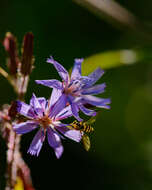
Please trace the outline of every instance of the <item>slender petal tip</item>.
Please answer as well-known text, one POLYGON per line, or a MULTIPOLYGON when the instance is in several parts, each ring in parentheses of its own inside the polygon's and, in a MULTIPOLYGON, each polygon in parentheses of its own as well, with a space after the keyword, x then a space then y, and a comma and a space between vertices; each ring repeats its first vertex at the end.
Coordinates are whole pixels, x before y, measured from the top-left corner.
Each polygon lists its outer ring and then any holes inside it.
POLYGON ((35 80, 36 83, 39 84, 52 88, 56 88, 62 90, 63 88, 62 83, 60 81, 53 79, 51 80, 35 80))
POLYGON ((47 58, 46 62, 48 63, 52 63, 52 64, 56 63, 56 62, 53 57, 54 56, 50 56, 50 58, 47 58))
POLYGON ((74 130, 70 130, 65 133, 65 137, 66 136, 72 140, 77 141, 75 142, 80 142, 82 137, 82 133, 80 131, 76 130, 72 129, 74 130))
POLYGON ((32 154, 30 155, 34 155, 38 156, 42 147, 44 139, 45 139, 44 132, 43 134, 41 130, 39 130, 36 134, 28 150, 28 153, 32 154))
POLYGON ((76 58, 74 59, 75 63, 81 63, 85 60, 82 58, 76 58))
POLYGON ((62 156, 64 149, 62 145, 60 146, 56 148, 55 148, 54 152, 55 150, 55 154, 58 160, 59 158, 60 160, 61 155, 62 156))

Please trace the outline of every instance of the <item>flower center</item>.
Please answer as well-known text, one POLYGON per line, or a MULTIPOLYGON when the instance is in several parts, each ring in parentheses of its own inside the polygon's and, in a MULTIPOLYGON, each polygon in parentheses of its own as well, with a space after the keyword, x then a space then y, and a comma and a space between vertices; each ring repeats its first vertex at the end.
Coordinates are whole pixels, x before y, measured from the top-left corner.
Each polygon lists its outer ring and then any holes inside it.
POLYGON ((39 124, 45 129, 51 124, 52 124, 52 122, 51 118, 48 117, 48 115, 46 115, 38 119, 39 124))
POLYGON ((64 86, 64 92, 65 94, 69 94, 73 96, 79 96, 79 94, 80 82, 78 81, 73 81, 68 85, 63 84, 64 86))

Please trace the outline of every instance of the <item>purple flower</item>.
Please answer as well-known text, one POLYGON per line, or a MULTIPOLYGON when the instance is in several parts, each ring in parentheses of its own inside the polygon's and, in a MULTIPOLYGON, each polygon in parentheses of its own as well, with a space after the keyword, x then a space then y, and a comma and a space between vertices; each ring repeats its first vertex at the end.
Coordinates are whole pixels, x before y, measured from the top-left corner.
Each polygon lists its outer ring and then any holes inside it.
POLYGON ((83 120, 79 117, 78 113, 80 109, 84 114, 91 116, 95 116, 96 112, 93 110, 86 108, 85 104, 89 104, 92 106, 96 106, 96 107, 109 109, 111 107, 107 104, 110 104, 110 99, 98 98, 100 97, 92 96, 98 94, 103 93, 106 86, 105 84, 106 83, 94 85, 100 78, 104 73, 104 71, 99 68, 98 68, 93 72, 87 76, 82 76, 81 73, 81 64, 83 61, 83 59, 75 59, 74 65, 71 76, 69 76, 68 72, 63 66, 53 59, 53 57, 51 57, 46 61, 49 63, 53 64, 62 79, 62 82, 52 79, 54 80, 36 80, 36 83, 44 85, 54 89, 57 89, 60 93, 61 95, 59 99, 62 100, 57 103, 61 105, 59 106, 65 108, 65 105, 70 105, 73 115, 76 119, 80 121, 83 120))
POLYGON ((47 102, 45 98, 37 98, 33 93, 33 95, 30 101, 30 105, 26 104, 23 102, 17 101, 17 111, 28 119, 26 122, 16 123, 13 125, 13 129, 15 130, 17 134, 22 134, 27 133, 39 127, 39 129, 34 138, 29 148, 28 152, 32 155, 39 155, 41 149, 46 136, 47 135, 48 142, 49 144, 54 150, 57 158, 60 158, 63 152, 63 146, 62 146, 60 137, 62 138, 66 137, 78 142, 80 141, 83 134, 79 131, 74 129, 69 129, 66 124, 61 123, 60 120, 64 119, 73 115, 69 106, 63 109, 59 108, 62 106, 59 106, 65 102, 64 97, 60 98, 60 102, 56 101, 57 100, 59 96, 58 97, 59 94, 57 89, 53 89, 52 96, 47 102))

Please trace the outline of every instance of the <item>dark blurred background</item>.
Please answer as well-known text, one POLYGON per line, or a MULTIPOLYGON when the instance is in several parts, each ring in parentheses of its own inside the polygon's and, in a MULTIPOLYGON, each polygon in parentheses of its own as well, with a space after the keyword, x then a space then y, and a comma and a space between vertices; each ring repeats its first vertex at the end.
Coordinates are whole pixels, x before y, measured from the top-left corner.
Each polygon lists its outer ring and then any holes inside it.
MULTIPOLYGON (((97 53, 107 52, 113 50, 133 48, 139 48, 144 51, 148 52, 146 58, 136 64, 109 69, 105 73, 100 82, 106 81, 107 87, 104 97, 110 97, 112 101, 111 110, 102 110, 94 127, 95 131, 91 136, 91 148, 89 152, 86 152, 81 145, 70 141, 63 141, 64 149, 64 153, 60 160, 57 160, 53 151, 45 141, 39 157, 33 157, 26 153, 29 146, 35 133, 36 132, 32 132, 23 136, 22 141, 21 149, 24 159, 31 169, 34 187, 38 190, 47 190, 55 188, 80 189, 100 189, 107 190, 111 189, 122 190, 150 190, 152 187, 152 91, 152 68, 150 56, 152 47, 151 43, 152 41, 139 34, 140 32, 118 27, 114 24, 111 24, 104 19, 100 18, 93 13, 86 9, 69 0, 56 1, 44 0, 43 1, 37 0, 17 0, 11 1, 9 0, 1 1, 0 8, 0 41, 2 42, 6 32, 10 31, 18 38, 18 47, 21 48, 22 40, 25 33, 31 31, 34 35, 34 46, 35 68, 32 74, 26 98, 27 104, 33 91, 38 96, 44 96, 48 98, 51 92, 49 88, 40 86, 35 84, 34 80, 39 79, 51 79, 55 78, 60 79, 57 73, 53 67, 46 63, 46 58, 52 55, 69 70, 72 66, 74 57, 87 57, 97 53)), ((151 8, 152 4, 152 0, 125 0, 116 1, 129 10, 142 22, 151 28, 152 14, 151 8)), ((16 97, 12 88, 4 78, 0 76, 0 105, 11 102, 16 97)), ((0 66, 6 68, 5 62, 6 54, 2 45, 0 47, 0 66)), ((0 147, 0 157, 1 163, 5 164, 4 152, 5 146, 2 140, 0 147)), ((0 182, 0 190, 4 190, 4 183, 2 179, 0 182)), ((4 168, 2 165, 0 175, 4 175, 4 168)))

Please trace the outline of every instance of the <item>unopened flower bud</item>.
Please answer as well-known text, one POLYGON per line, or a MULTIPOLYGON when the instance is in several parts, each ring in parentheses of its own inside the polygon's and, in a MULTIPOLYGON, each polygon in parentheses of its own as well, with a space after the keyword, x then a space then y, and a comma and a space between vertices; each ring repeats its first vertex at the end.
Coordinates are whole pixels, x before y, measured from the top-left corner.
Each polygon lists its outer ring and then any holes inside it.
POLYGON ((5 50, 8 52, 9 56, 8 62, 8 66, 10 70, 10 72, 12 75, 16 75, 17 74, 17 70, 19 62, 18 54, 17 50, 16 39, 14 35, 9 32, 7 32, 4 40, 3 43, 5 50))
POLYGON ((29 75, 31 73, 33 62, 34 64, 33 53, 33 41, 34 37, 32 33, 31 32, 27 32, 29 33, 25 34, 23 42, 23 52, 22 56, 21 73, 24 75, 29 75))
POLYGON ((8 111, 8 115, 12 118, 16 117, 16 116, 18 112, 17 111, 17 101, 13 101, 11 104, 11 105, 8 111))

